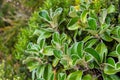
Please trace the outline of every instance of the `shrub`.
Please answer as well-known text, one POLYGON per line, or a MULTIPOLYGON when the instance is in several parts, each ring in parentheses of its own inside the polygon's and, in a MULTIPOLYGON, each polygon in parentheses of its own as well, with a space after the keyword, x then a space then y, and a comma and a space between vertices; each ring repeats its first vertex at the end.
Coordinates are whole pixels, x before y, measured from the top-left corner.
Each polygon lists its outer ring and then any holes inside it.
MULTIPOLYGON (((87 0, 86 1, 82 0, 80 1, 76 0, 76 4, 75 6, 71 6, 68 13, 68 8, 63 8, 59 7, 55 9, 53 9, 39 10, 41 11, 34 13, 37 14, 37 18, 40 22, 35 23, 37 22, 34 20, 31 22, 29 31, 31 30, 32 32, 29 36, 26 34, 30 38, 24 46, 26 47, 22 49, 24 53, 25 54, 21 53, 21 54, 17 53, 19 56, 23 55, 22 57, 18 57, 18 59, 23 60, 24 58, 23 63, 27 65, 31 73, 32 71, 32 79, 41 80, 95 80, 118 80, 120 79, 117 75, 118 72, 120 72, 120 24, 118 19, 119 17, 117 6, 113 4, 109 4, 109 2, 105 1, 104 5, 103 3, 104 1, 99 0, 95 0, 91 1, 87 0), (79 6, 78 1, 80 4, 79 6)), ((33 19, 36 17, 32 18, 33 19)))

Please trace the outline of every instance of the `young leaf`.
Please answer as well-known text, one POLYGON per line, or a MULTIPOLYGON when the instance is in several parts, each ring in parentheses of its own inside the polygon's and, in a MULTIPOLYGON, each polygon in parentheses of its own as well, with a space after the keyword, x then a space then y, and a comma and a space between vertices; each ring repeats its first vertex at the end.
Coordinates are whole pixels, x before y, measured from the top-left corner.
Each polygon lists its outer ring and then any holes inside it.
POLYGON ((76 71, 68 75, 67 80, 81 80, 83 72, 81 71, 76 71))

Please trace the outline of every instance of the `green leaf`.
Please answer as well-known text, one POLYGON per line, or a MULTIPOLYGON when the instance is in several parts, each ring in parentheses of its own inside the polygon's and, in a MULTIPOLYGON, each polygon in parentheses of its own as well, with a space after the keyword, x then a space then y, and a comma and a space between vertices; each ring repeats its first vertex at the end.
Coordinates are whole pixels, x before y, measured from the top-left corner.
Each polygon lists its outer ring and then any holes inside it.
POLYGON ((115 26, 111 32, 111 34, 112 34, 116 37, 120 38, 120 26, 116 26, 116 28, 115 26))
POLYGON ((62 51, 58 50, 54 50, 53 53, 54 51, 54 56, 58 58, 62 58, 62 51))
POLYGON ((64 46, 64 53, 67 54, 68 54, 68 44, 65 43, 64 46))
POLYGON ((34 70, 39 66, 40 62, 39 60, 38 62, 39 58, 35 57, 27 57, 24 61, 23 59, 23 64, 26 64, 27 65, 29 70, 30 70, 30 72, 34 70))
POLYGON ((93 60, 93 56, 89 54, 86 54, 85 56, 85 60, 88 62, 92 61, 93 60))
POLYGON ((50 80, 54 80, 55 78, 55 76, 53 72, 51 74, 50 80))
POLYGON ((43 77, 45 68, 45 65, 40 65, 37 69, 36 74, 37 78, 39 78, 43 77))
POLYGON ((63 45, 64 41, 67 39, 67 35, 64 33, 63 32, 60 36, 61 39, 60 40, 61 45, 63 45))
POLYGON ((115 11, 115 6, 111 4, 107 10, 108 15, 110 13, 116 12, 115 11))
POLYGON ((109 53, 108 56, 119 58, 118 57, 117 51, 113 51, 109 53))
POLYGON ((116 50, 120 57, 120 44, 118 44, 116 48, 116 50))
POLYGON ((55 41, 53 42, 60 43, 60 34, 57 32, 56 31, 53 35, 53 38, 51 38, 55 41))
POLYGON ((120 62, 117 62, 116 64, 116 68, 119 73, 120 70, 120 62))
POLYGON ((101 24, 104 24, 107 14, 107 10, 106 9, 102 9, 101 13, 100 14, 101 17, 99 17, 99 20, 101 24))
POLYGON ((92 36, 86 36, 82 41, 85 43, 86 42, 92 38, 94 37, 92 36))
POLYGON ((64 73, 59 73, 58 76, 58 80, 66 80, 66 74, 64 73))
POLYGON ((53 50, 55 49, 51 46, 46 46, 43 50, 42 54, 45 55, 49 56, 53 55, 53 50))
POLYGON ((82 80, 92 80, 92 76, 89 74, 88 74, 84 76, 82 80))
POLYGON ((83 42, 77 42, 73 44, 71 48, 71 54, 75 54, 79 56, 81 58, 83 55, 83 42))
POLYGON ((38 80, 46 80, 42 78, 37 78, 39 79, 35 79, 38 80))
POLYGON ((75 54, 72 54, 71 57, 73 66, 74 65, 75 65, 77 61, 79 58, 79 56, 75 54))
POLYGON ((104 32, 104 33, 100 35, 103 40, 110 42, 113 40, 110 35, 109 32, 104 32))
POLYGON ((106 65, 104 68, 104 73, 110 75, 117 73, 116 72, 115 68, 109 65, 106 65))
POLYGON ((111 36, 112 38, 120 43, 120 38, 118 37, 111 36))
POLYGON ((90 54, 95 58, 95 60, 98 64, 98 66, 100 62, 101 62, 99 54, 93 49, 91 48, 86 48, 85 51, 90 54))
POLYGON ((110 25, 105 23, 101 25, 100 29, 99 34, 103 34, 109 27, 110 25))
POLYGON ((63 9, 61 8, 57 8, 59 9, 56 9, 52 18, 54 22, 54 23, 58 23, 58 18, 62 12, 63 9))
POLYGON ((63 59, 61 59, 60 63, 65 67, 63 68, 68 68, 69 65, 68 64, 67 60, 63 59))
POLYGON ((48 22, 52 21, 51 20, 49 15, 47 11, 45 10, 41 10, 43 11, 39 12, 39 16, 44 20, 48 22))
POLYGON ((50 80, 50 79, 52 75, 51 72, 52 74, 52 66, 49 64, 47 64, 44 71, 44 75, 43 75, 45 80, 50 80))
POLYGON ((89 19, 88 17, 88 24, 90 29, 95 30, 97 29, 97 24, 96 19, 90 17, 89 19))
POLYGON ((81 71, 76 71, 68 75, 67 80, 81 80, 83 72, 81 71))
POLYGON ((86 23, 87 19, 88 10, 84 10, 81 15, 80 17, 82 22, 85 23, 86 23))
POLYGON ((69 15, 71 17, 77 17, 77 13, 74 7, 75 6, 70 6, 70 10, 69 15))
POLYGON ((78 42, 77 49, 78 56, 81 58, 83 57, 83 47, 84 43, 81 41, 82 42, 78 42))
POLYGON ((108 64, 114 67, 115 67, 115 62, 113 58, 108 58, 107 61, 108 64))
POLYGON ((79 28, 78 21, 78 17, 74 17, 76 18, 72 18, 67 25, 67 28, 70 30, 75 30, 79 28))
POLYGON ((32 80, 36 79, 35 78, 35 70, 33 70, 32 73, 32 80))
POLYGON ((99 43, 96 48, 95 50, 97 51, 100 57, 101 61, 102 62, 100 63, 105 62, 107 56, 107 52, 108 52, 107 48, 103 42, 101 43, 99 43))
POLYGON ((37 40, 37 44, 39 44, 41 49, 45 46, 45 39, 41 39, 43 40, 38 41, 40 40, 37 40))
POLYGON ((56 66, 59 62, 60 59, 56 57, 55 58, 53 61, 52 66, 55 67, 56 67, 56 66))
POLYGON ((97 41, 97 39, 93 39, 89 40, 87 43, 86 41, 85 48, 91 48, 97 41))

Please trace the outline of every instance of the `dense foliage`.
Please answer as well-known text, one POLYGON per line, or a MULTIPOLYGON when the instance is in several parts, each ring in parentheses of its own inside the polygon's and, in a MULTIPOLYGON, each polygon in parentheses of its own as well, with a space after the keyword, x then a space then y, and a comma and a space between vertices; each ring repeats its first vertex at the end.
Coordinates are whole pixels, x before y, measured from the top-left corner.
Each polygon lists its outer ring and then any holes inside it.
MULTIPOLYGON (((24 80, 23 79, 29 80, 27 79, 38 80, 119 80, 120 74, 119 76, 120 68, 120 8, 119 10, 120 5, 120 1, 118 0, 110 1, 112 0, 64 0, 46 0, 42 6, 37 10, 36 10, 30 18, 28 25, 30 27, 27 27, 21 30, 21 32, 18 36, 17 42, 14 47, 16 48, 12 51, 12 56, 22 65, 19 71, 25 71, 25 74, 21 74, 24 76, 28 74, 29 78, 24 77, 20 79, 24 80), (29 71, 31 73, 28 73, 28 69, 29 71)), ((16 68, 20 65, 16 63, 16 68)), ((5 66, 2 63, 1 66, 5 66)), ((3 74, 5 73, 2 70, 3 74)))

